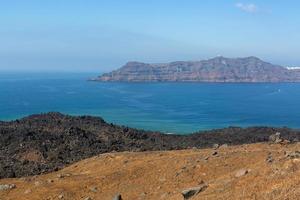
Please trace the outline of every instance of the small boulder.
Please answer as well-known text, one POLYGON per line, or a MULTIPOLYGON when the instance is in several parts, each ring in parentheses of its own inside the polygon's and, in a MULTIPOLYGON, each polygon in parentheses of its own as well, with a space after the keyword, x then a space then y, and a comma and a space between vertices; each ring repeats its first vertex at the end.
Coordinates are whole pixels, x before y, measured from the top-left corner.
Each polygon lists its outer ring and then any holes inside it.
POLYGON ((299 142, 299 139, 298 138, 294 138, 292 141, 293 142, 297 142, 295 143, 299 142))
POLYGON ((247 169, 241 169, 237 171, 235 175, 235 177, 237 177, 238 178, 243 176, 249 173, 249 170, 247 169))
POLYGON ((300 151, 292 151, 294 152, 290 152, 286 153, 285 157, 292 159, 295 159, 300 158, 300 151))
POLYGON ((16 188, 16 185, 14 184, 2 184, 4 185, 0 185, 0 191, 10 190, 16 188))
POLYGON ((47 179, 48 184, 49 183, 53 183, 55 181, 51 179, 47 179))
POLYGON ((281 138, 281 133, 280 132, 276 132, 276 133, 269 136, 269 142, 276 144, 280 143, 284 140, 281 138))
POLYGON ((118 194, 114 196, 113 200, 122 200, 122 198, 121 194, 118 194))
POLYGON ((90 190, 91 191, 95 193, 99 190, 98 189, 97 187, 91 187, 90 190))
POLYGON ((288 140, 285 139, 281 141, 281 144, 286 145, 290 144, 291 142, 292 141, 288 140))
POLYGON ((222 144, 219 148, 227 148, 228 146, 228 144, 224 143, 226 144, 222 144))
POLYGON ((57 174, 57 178, 64 178, 63 174, 57 174))
POLYGON ((271 163, 274 161, 274 160, 271 154, 270 153, 266 159, 266 162, 271 163))
POLYGON ((203 184, 200 185, 196 187, 186 189, 181 192, 182 196, 183 194, 184 200, 187 200, 191 198, 199 193, 203 191, 208 187, 207 185, 203 183, 203 184))
POLYGON ((219 148, 221 146, 218 144, 213 144, 213 149, 215 149, 215 150, 219 148))

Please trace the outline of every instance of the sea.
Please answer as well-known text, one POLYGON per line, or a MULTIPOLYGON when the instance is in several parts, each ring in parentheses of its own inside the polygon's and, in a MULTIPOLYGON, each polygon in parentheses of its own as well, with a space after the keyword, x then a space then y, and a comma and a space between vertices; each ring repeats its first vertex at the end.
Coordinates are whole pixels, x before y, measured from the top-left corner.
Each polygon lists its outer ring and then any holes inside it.
POLYGON ((88 79, 97 76, 97 73, 10 73, 2 72, 0 76, 0 121, 7 121, 14 120, 32 114, 51 112, 59 112, 72 115, 89 115, 102 117, 106 122, 147 130, 152 130, 172 134, 187 134, 199 131, 236 126, 244 127, 255 126, 266 126, 300 128, 300 83, 294 83, 175 83, 117 83, 88 81, 88 79))

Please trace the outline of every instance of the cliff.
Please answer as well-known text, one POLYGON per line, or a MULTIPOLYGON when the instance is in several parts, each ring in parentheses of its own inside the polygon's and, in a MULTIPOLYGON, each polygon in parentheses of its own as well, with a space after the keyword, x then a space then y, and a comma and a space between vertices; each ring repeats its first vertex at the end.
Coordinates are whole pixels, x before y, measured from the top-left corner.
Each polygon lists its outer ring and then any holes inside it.
POLYGON ((281 66, 272 64, 255 57, 237 58, 216 57, 212 59, 199 61, 181 61, 159 64, 150 64, 138 62, 129 62, 119 69, 102 75, 95 79, 97 81, 109 81, 132 82, 171 82, 175 81, 190 82, 300 82, 300 70, 289 69, 281 66))

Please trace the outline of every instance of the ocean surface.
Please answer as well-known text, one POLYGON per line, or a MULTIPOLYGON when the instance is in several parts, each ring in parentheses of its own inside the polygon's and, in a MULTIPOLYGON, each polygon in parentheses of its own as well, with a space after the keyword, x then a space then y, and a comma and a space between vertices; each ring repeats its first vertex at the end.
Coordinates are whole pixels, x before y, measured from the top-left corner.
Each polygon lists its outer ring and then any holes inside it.
POLYGON ((292 83, 259 83, 255 84, 207 83, 104 83, 87 81, 89 77, 94 77, 98 74, 43 73, 0 73, 0 120, 6 121, 15 119, 32 114, 53 111, 74 115, 87 115, 100 116, 111 123, 149 130, 157 130, 169 133, 176 133, 185 134, 197 131, 232 126, 274 126, 278 127, 285 126, 293 128, 300 128, 300 84, 292 83))

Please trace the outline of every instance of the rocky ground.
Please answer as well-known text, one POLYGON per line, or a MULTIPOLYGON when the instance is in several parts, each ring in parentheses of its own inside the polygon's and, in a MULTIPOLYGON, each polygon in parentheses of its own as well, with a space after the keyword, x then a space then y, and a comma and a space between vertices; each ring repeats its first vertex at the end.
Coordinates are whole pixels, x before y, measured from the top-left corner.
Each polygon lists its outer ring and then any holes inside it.
POLYGON ((286 128, 278 128, 256 127, 243 129, 235 127, 196 133, 187 136, 177 135, 170 135, 118 126, 106 123, 103 119, 95 117, 86 116, 76 117, 69 116, 58 113, 46 113, 48 114, 34 115, 18 120, 10 122, 0 122, 0 178, 9 178, 36 175, 59 170, 71 164, 90 157, 104 153, 113 152, 131 151, 135 152, 159 150, 174 150, 195 148, 203 148, 212 147, 214 143, 221 144, 235 145, 268 141, 270 135, 281 131, 281 137, 292 142, 300 139, 299 131, 293 130, 286 128))
MULTIPOLYGON (((118 199, 129 200, 156 199, 178 200, 189 199, 204 199, 208 200, 225 199, 271 199, 288 199, 292 200, 300 199, 300 143, 289 144, 281 140, 278 144, 263 143, 234 146, 221 146, 215 145, 215 148, 166 151, 107 153, 81 161, 59 171, 43 175, 23 178, 0 179, 0 200, 52 200, 56 199, 77 200, 109 200, 118 199)), ((278 142, 275 135, 274 142, 278 142)))

